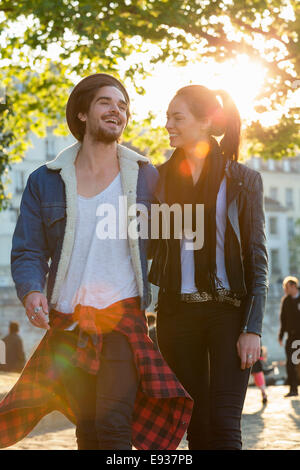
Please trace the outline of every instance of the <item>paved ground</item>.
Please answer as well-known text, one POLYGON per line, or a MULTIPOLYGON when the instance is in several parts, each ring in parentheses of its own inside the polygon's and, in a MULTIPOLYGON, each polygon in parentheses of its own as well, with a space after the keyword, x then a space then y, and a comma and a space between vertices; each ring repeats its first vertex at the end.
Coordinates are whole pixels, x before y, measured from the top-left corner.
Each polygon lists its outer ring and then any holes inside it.
MULTIPOLYGON (((249 387, 247 393, 242 422, 244 449, 254 450, 255 449, 300 450, 300 397, 292 398, 282 398, 287 391, 287 387, 283 386, 273 386, 268 388, 269 403, 264 407, 261 403, 260 393, 255 387, 249 387)), ((74 428, 60 413, 53 413, 43 419, 29 436, 8 449, 55 450, 72 450, 76 448, 74 428)), ((6 374, 0 373, 0 395, 3 395, 13 385, 17 378, 17 374, 6 374)), ((186 442, 182 441, 180 448, 187 449, 186 442)))

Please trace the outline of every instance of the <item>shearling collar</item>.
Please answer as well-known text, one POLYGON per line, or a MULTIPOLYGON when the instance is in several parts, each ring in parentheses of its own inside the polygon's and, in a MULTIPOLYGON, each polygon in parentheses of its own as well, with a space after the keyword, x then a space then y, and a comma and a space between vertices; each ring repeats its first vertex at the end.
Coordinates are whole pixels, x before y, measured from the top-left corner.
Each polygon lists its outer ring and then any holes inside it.
MULTIPOLYGON (((58 299, 61 287, 66 275, 70 260, 74 243, 75 237, 77 210, 76 199, 77 201, 77 182, 74 162, 82 143, 77 142, 59 153, 55 159, 46 163, 47 167, 52 170, 60 170, 60 175, 65 184, 66 198, 66 225, 62 248, 51 298, 51 304, 55 305, 58 299)), ((137 186, 139 167, 139 162, 150 162, 147 158, 119 144, 117 149, 119 161, 121 178, 124 195, 127 199, 129 209, 132 205, 136 204, 137 186)), ((142 298, 143 294, 143 282, 142 267, 138 239, 135 239, 130 242, 129 247, 132 263, 136 278, 140 297, 142 298)), ((128 214, 127 223, 133 223, 131 214, 128 214)))
MULTIPOLYGON (((56 157, 56 158, 46 163, 48 168, 54 170, 62 169, 74 164, 77 154, 81 146, 81 142, 77 142, 73 144, 60 152, 56 157)), ((129 160, 136 163, 140 161, 149 163, 149 159, 124 146, 118 144, 118 156, 120 160, 125 159, 129 160)))

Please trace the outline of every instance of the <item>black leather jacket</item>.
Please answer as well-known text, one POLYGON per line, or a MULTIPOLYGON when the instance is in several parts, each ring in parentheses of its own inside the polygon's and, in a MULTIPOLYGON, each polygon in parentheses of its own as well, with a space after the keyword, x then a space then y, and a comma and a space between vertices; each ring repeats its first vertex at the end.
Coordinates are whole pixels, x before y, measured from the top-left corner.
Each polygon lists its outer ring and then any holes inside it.
MULTIPOLYGON (((268 258, 266 246, 265 225, 262 179, 260 173, 234 161, 227 162, 225 171, 227 188, 227 220, 225 238, 225 250, 226 270, 231 290, 243 296, 243 316, 242 331, 261 335, 263 316, 265 307, 268 285, 268 258)), ((162 239, 153 244, 152 263, 149 278, 150 282, 164 289, 164 270, 168 255, 168 240, 162 239)), ((168 166, 168 161, 159 167, 160 178, 157 190, 157 198, 160 203, 165 202, 164 192, 166 173, 168 166)))

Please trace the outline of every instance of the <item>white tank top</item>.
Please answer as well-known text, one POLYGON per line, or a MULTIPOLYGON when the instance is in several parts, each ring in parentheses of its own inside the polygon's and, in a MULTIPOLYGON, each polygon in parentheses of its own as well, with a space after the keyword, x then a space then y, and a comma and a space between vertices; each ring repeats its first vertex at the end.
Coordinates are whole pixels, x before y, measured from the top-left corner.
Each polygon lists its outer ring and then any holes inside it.
POLYGON ((119 209, 119 197, 123 196, 120 173, 105 190, 93 197, 87 198, 77 194, 77 214, 75 239, 68 270, 60 291, 59 297, 55 309, 63 313, 73 313, 76 305, 90 306, 102 309, 120 300, 138 295, 137 285, 129 251, 128 240, 123 236, 127 231, 126 217, 124 205, 119 209), (102 226, 102 233, 107 231, 108 226, 104 222, 108 220, 108 212, 103 209, 102 215, 96 214, 102 204, 111 204, 115 209, 115 216, 112 220, 116 224, 110 224, 108 228, 117 234, 115 239, 108 238, 99 239, 99 231, 102 226), (123 237, 118 237, 121 230, 123 237))

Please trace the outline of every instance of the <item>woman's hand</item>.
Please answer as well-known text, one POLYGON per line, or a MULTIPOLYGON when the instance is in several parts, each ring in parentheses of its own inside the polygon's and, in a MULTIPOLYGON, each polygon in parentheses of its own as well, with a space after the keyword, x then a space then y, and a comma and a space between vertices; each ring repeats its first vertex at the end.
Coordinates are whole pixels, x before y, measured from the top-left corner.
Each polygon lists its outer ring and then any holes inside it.
POLYGON ((239 356, 241 360, 241 369, 243 370, 250 367, 259 359, 261 346, 260 343, 260 337, 253 333, 241 333, 238 340, 237 345, 237 351, 239 356))

